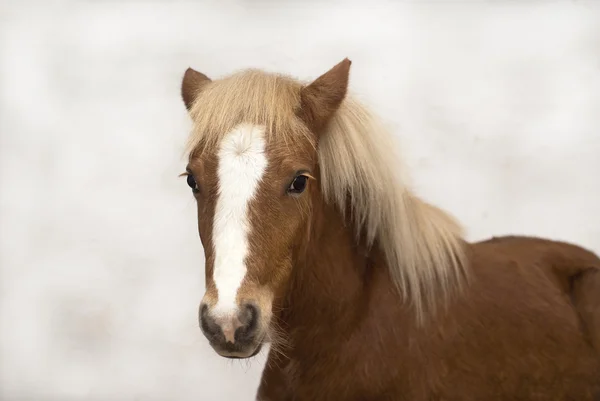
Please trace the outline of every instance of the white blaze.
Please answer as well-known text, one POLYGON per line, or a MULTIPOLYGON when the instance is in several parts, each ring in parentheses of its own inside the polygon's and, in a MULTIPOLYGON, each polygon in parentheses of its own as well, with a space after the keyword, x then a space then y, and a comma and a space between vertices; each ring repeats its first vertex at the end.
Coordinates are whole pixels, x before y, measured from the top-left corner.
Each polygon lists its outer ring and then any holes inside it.
POLYGON ((250 201, 254 196, 267 166, 265 151, 264 128, 248 124, 240 124, 224 137, 220 145, 218 156, 218 180, 219 190, 213 224, 213 243, 215 255, 213 278, 218 294, 218 301, 213 311, 218 315, 229 315, 237 309, 236 296, 247 271, 245 261, 248 251, 248 234, 249 230, 248 205, 250 201))

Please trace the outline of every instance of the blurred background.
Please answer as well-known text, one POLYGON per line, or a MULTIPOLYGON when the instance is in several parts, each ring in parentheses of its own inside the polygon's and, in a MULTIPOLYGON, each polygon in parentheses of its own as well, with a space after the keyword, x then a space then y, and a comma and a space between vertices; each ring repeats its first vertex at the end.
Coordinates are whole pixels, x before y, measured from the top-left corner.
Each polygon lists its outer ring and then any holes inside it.
POLYGON ((191 125, 178 93, 183 74, 188 65, 214 78, 251 66, 286 73, 309 81, 348 56, 352 61, 351 90, 374 108, 399 137, 418 193, 456 215, 465 225, 470 241, 503 234, 526 234, 573 241, 600 253, 600 1, 258 1, 245 0, 197 1, 136 0, 99 1, 2 0, 0 10, 0 400, 98 400, 253 400, 267 352, 250 361, 229 361, 215 355, 198 329, 197 307, 204 290, 203 253, 197 233, 195 203, 184 179, 176 177, 185 169, 184 143, 191 125))

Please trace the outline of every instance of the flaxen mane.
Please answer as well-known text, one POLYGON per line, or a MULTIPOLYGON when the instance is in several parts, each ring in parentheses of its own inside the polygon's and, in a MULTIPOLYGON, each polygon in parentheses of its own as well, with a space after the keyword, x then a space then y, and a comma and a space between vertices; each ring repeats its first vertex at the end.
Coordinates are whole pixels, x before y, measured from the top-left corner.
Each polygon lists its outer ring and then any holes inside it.
MULTIPOLYGON (((320 138, 318 149, 322 191, 327 201, 335 202, 343 212, 349 197, 357 233, 364 232, 369 246, 377 242, 385 256, 393 280, 398 287, 413 303, 419 317, 423 317, 426 310, 432 311, 437 301, 460 287, 462 280, 467 277, 467 264, 463 249, 462 229, 453 218, 441 210, 422 201, 409 189, 406 178, 399 173, 405 171, 395 151, 396 147, 392 136, 372 115, 366 108, 348 95, 320 138)), ((194 121, 194 128, 188 144, 188 151, 215 145, 221 137, 242 122, 265 125, 267 140, 289 142, 298 141, 298 133, 306 130, 296 129, 302 123, 296 113, 300 104, 300 94, 303 84, 289 77, 255 70, 247 70, 207 84, 198 95, 190 112, 194 121)), ((315 144, 313 137, 305 137, 310 141, 315 144)))

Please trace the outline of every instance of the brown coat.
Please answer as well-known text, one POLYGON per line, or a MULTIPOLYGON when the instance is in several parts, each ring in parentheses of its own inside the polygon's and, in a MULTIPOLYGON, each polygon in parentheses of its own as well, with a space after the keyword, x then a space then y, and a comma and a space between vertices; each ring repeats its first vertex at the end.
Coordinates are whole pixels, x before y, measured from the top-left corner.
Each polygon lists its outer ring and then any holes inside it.
POLYGON ((378 268, 377 262, 354 250, 342 255, 327 249, 312 262, 302 266, 303 274, 312 275, 322 287, 301 284, 288 296, 288 314, 281 317, 286 323, 292 340, 286 352, 289 359, 270 354, 259 392, 258 400, 335 400, 340 401, 385 400, 436 401, 531 400, 598 401, 600 397, 600 259, 592 253, 575 245, 535 238, 517 237, 501 237, 469 245, 469 252, 473 274, 472 285, 448 309, 423 327, 415 326, 411 312, 395 295, 386 269, 378 268), (332 258, 341 261, 336 269, 332 258))

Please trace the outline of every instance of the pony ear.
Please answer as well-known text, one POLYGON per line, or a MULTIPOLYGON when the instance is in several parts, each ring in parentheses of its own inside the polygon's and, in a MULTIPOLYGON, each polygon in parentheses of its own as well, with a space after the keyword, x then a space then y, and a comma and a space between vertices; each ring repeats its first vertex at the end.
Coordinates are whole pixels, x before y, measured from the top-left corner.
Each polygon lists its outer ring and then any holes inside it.
POLYGON ((183 99, 185 105, 188 111, 190 110, 198 94, 202 88, 212 80, 205 75, 191 68, 188 68, 185 73, 182 81, 181 88, 181 95, 183 99))
POLYGON ((314 132, 318 133, 337 110, 346 96, 349 80, 349 73, 351 62, 348 58, 346 58, 307 86, 302 89, 301 94, 301 117, 314 132))

